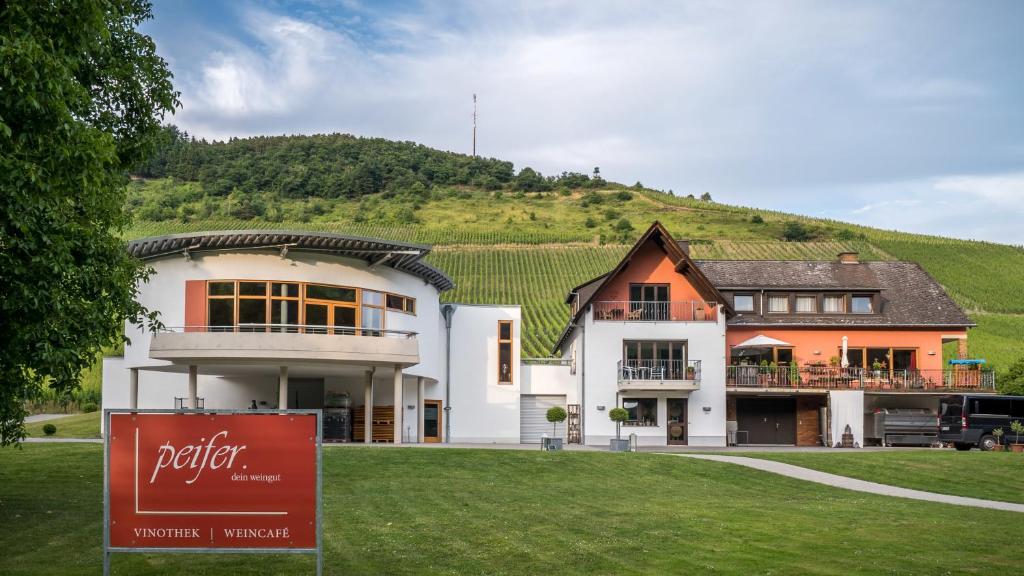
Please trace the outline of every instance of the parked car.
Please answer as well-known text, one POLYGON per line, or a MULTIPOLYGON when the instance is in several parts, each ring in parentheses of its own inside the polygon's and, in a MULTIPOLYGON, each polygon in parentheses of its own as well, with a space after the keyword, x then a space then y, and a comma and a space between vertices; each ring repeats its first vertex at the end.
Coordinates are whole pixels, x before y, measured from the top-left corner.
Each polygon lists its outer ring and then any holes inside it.
MULTIPOLYGON (((952 443, 956 449, 965 451, 975 447, 985 450, 991 450, 996 446, 998 441, 992 433, 995 428, 1009 430, 1012 422, 1019 419, 1024 424, 1024 396, 1002 396, 974 394, 959 394, 945 396, 940 399, 938 423, 939 427, 939 441, 952 443)), ((1009 434, 1003 437, 1005 442, 1017 442, 1015 435, 1009 434)))

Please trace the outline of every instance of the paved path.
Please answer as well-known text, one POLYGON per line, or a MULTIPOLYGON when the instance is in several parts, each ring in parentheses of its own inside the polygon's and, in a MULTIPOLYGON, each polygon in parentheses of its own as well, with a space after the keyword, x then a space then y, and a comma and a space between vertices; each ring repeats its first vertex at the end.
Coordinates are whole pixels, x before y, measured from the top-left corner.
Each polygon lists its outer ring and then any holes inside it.
POLYGON ((25 423, 31 423, 40 422, 62 418, 74 415, 75 414, 36 414, 25 417, 25 423))
POLYGON ((941 494, 899 487, 856 479, 774 461, 740 456, 689 454, 674 454, 683 457, 729 463, 839 488, 887 496, 899 497, 933 502, 1024 513, 1024 504, 988 500, 941 494))

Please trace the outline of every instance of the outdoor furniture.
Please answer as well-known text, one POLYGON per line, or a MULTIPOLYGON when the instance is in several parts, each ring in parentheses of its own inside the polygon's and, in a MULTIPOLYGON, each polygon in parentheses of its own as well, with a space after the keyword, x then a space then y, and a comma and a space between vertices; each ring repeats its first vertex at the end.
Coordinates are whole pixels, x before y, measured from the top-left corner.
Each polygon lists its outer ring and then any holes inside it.
POLYGON ((636 379, 637 369, 631 366, 622 366, 622 378, 626 380, 631 380, 636 379))
POLYGON ((660 380, 665 379, 665 368, 662 364, 654 367, 650 369, 650 375, 651 379, 660 380))
POLYGON ((637 308, 626 313, 626 320, 641 320, 643 316, 643 311, 641 308, 637 308))
POLYGON ((644 380, 649 380, 650 378, 651 369, 648 367, 638 367, 636 370, 639 379, 644 380))

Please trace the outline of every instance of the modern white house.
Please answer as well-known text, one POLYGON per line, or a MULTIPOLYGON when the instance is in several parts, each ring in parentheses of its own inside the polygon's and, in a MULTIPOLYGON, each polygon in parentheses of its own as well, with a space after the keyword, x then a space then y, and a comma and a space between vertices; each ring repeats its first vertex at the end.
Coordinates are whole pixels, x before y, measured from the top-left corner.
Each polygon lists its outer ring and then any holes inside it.
POLYGON ((643 445, 725 446, 729 443, 819 445, 842 441, 865 442, 864 411, 924 407, 949 390, 992 391, 992 373, 942 369, 941 347, 944 342, 965 342, 970 320, 919 266, 907 262, 860 262, 848 253, 835 262, 695 261, 687 247, 655 222, 613 270, 572 289, 566 298, 568 322, 549 359, 523 359, 520 352, 521 314, 520 306, 443 303, 440 295, 453 287, 452 279, 424 262, 429 246, 316 232, 256 231, 203 232, 135 240, 127 248, 156 272, 138 293, 142 305, 159 312, 164 328, 152 334, 127 325, 124 356, 103 359, 103 408, 277 409, 324 409, 324 436, 327 441, 394 442, 538 443, 544 434, 565 438, 569 443, 606 444, 617 433, 608 411, 621 406, 630 414, 621 431, 643 445), (553 429, 544 414, 552 405, 566 408, 569 419, 553 429))

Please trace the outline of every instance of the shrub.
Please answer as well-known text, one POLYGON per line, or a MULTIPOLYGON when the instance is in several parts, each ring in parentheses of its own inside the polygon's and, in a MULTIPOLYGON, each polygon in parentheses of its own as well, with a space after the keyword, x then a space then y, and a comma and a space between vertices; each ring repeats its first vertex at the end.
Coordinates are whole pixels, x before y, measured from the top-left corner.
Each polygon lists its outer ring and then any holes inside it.
POLYGON ((84 413, 91 413, 96 412, 98 409, 97 403, 89 402, 84 404, 83 404, 81 408, 84 413))
POLYGON ((553 435, 556 434, 557 423, 563 422, 567 417, 566 409, 556 406, 555 407, 549 408, 546 413, 546 419, 553 424, 553 435))
POLYGON ((804 242, 810 240, 812 236, 811 231, 805 226, 799 222, 795 221, 788 221, 785 225, 783 232, 784 240, 792 242, 804 242))
POLYGON ((633 197, 632 193, 626 190, 621 190, 615 194, 617 200, 624 201, 630 201, 633 197))
POLYGON ((45 435, 52 436, 56 434, 57 428, 53 423, 47 423, 43 425, 42 429, 45 435))
POLYGON ((615 230, 621 233, 625 234, 632 231, 634 229, 630 221, 626 218, 622 218, 614 226, 615 230))
POLYGON ((617 210, 609 208, 604 212, 604 216, 605 220, 610 221, 614 220, 620 217, 620 213, 617 210))
POLYGON ((751 217, 750 222, 754 224, 763 224, 764 222, 763 218, 758 214, 755 214, 751 217))
POLYGON ((616 438, 620 439, 620 428, 621 424, 629 419, 629 414, 627 410, 617 406, 609 411, 609 418, 616 423, 616 438))
POLYGON ((587 217, 587 218, 584 223, 584 226, 588 228, 593 228, 597 226, 597 221, 592 217, 587 217))
POLYGON ((1010 366, 1006 372, 1000 375, 997 379, 997 386, 999 393, 1009 395, 1024 395, 1024 355, 1010 366))

